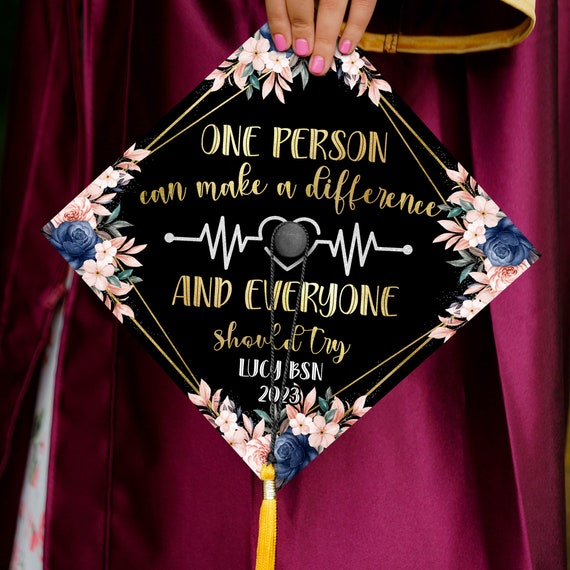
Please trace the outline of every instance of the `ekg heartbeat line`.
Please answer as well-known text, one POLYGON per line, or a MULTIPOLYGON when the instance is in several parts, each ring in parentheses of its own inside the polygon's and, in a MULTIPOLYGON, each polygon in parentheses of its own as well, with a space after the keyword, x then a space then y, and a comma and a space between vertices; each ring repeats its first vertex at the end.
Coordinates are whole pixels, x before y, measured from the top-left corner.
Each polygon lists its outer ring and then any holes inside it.
MULTIPOLYGON (((227 270, 236 251, 242 254, 249 242, 257 242, 270 241, 269 235, 264 237, 263 232, 266 225, 271 222, 280 222, 288 221, 280 216, 271 216, 264 219, 259 225, 257 235, 243 235, 240 224, 235 225, 230 237, 230 232, 226 225, 225 217, 221 215, 216 229, 214 231, 209 223, 205 223, 199 235, 195 237, 176 236, 171 233, 167 233, 164 238, 167 243, 179 242, 202 243, 206 241, 212 261, 221 252, 224 268, 227 270)), ((341 258, 344 268, 345 274, 349 276, 356 257, 360 267, 364 266, 369 255, 373 252, 385 252, 402 253, 409 256, 413 251, 412 246, 407 244, 402 247, 388 247, 379 245, 373 231, 369 232, 367 238, 363 238, 359 224, 355 223, 352 232, 352 236, 345 239, 344 229, 339 229, 335 240, 316 239, 308 251, 309 256, 320 246, 327 246, 333 259, 341 258)), ((317 235, 322 234, 318 223, 310 218, 296 218, 294 222, 311 224, 315 228, 317 235)), ((288 265, 276 259, 277 263, 287 271, 298 265, 301 260, 296 261, 288 265)), ((271 255, 269 247, 265 247, 266 254, 271 255)))

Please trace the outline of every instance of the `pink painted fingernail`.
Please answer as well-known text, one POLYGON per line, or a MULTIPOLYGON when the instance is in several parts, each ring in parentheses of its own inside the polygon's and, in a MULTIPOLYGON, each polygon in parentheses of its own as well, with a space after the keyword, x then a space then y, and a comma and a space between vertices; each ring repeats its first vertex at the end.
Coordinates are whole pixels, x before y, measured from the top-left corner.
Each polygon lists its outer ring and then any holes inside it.
POLYGON ((340 43, 339 48, 340 53, 345 54, 351 53, 352 43, 350 40, 345 39, 340 43))
POLYGON ((308 55, 309 53, 309 44, 307 40, 300 38, 295 41, 295 50, 294 50, 297 55, 302 57, 308 55))
POLYGON ((314 56, 311 60, 309 68, 310 71, 315 74, 319 74, 323 72, 324 68, 324 58, 320 56, 314 56))
POLYGON ((286 51, 287 47, 287 42, 285 37, 281 34, 275 34, 273 38, 275 46, 278 51, 282 52, 286 51))

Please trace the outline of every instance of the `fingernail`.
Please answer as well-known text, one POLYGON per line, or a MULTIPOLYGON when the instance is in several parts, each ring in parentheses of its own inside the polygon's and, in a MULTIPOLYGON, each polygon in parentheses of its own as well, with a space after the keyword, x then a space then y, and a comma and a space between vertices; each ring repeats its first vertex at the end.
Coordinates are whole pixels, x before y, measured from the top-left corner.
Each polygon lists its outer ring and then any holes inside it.
POLYGON ((295 41, 295 53, 300 56, 305 56, 309 54, 309 44, 307 40, 300 38, 295 41))
POLYGON ((352 44, 353 43, 349 40, 345 39, 340 43, 339 48, 339 52, 343 54, 347 54, 351 52, 352 44))
POLYGON ((323 72, 324 68, 324 58, 320 56, 314 56, 311 60, 309 68, 310 71, 315 74, 319 74, 323 72))
POLYGON ((278 51, 282 52, 286 51, 287 47, 287 42, 285 38, 282 34, 275 34, 273 38, 275 46, 278 51))

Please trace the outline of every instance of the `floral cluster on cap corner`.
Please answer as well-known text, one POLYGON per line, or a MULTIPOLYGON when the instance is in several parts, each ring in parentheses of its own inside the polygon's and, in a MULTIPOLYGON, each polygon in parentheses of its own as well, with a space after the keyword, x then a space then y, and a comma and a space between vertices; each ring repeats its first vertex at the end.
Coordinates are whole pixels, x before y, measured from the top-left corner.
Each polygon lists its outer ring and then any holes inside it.
POLYGON ((141 278, 133 275, 133 268, 143 266, 134 256, 146 248, 146 244, 136 246, 134 238, 129 239, 121 234, 121 229, 133 226, 126 221, 119 219, 120 204, 110 211, 109 207, 118 193, 122 192, 133 177, 131 171, 141 171, 137 163, 147 157, 150 151, 138 149, 133 145, 124 154, 122 158, 103 172, 49 222, 41 229, 49 241, 69 264, 91 288, 122 323, 123 316, 134 317, 133 310, 126 302, 134 283, 140 282, 141 278))
MULTIPOLYGON (((233 81, 234 85, 240 89, 245 89, 248 98, 252 96, 254 90, 260 90, 264 99, 273 91, 280 102, 285 103, 285 91, 291 91, 291 85, 295 77, 300 76, 304 89, 309 81, 308 59, 297 56, 292 50, 281 52, 277 50, 272 40, 268 25, 266 23, 235 52, 212 72, 206 79, 213 80, 212 91, 218 90, 228 81, 233 81)), ((348 55, 341 54, 337 48, 331 68, 351 89, 358 85, 358 97, 366 93, 375 106, 379 104, 381 92, 392 92, 391 88, 367 59, 357 50, 348 55)))
POLYGON ((447 176, 456 183, 454 191, 440 208, 448 212, 447 219, 438 221, 447 231, 433 239, 434 243, 445 242, 445 249, 452 248, 459 253, 459 259, 448 261, 453 267, 462 268, 459 278, 460 284, 470 279, 471 283, 447 310, 449 316, 439 317, 441 324, 432 331, 428 336, 446 341, 454 335, 456 331, 480 311, 535 262, 539 256, 533 246, 513 223, 500 209, 462 165, 458 163, 458 170, 446 169, 447 176))
MULTIPOLYGON (((329 446, 371 408, 365 406, 366 396, 359 396, 351 406, 346 405, 328 389, 324 397, 317 397, 317 392, 314 387, 305 397, 299 388, 297 404, 287 404, 282 410, 274 449, 277 484, 279 488, 291 479, 329 446)), ((210 386, 202 379, 198 394, 189 393, 188 397, 199 409, 212 426, 219 431, 224 438, 255 473, 260 474, 261 467, 267 460, 270 449, 272 428, 272 418, 262 410, 253 410, 260 420, 256 423, 247 415, 227 396, 222 400, 222 389, 217 390, 213 395, 210 386)))

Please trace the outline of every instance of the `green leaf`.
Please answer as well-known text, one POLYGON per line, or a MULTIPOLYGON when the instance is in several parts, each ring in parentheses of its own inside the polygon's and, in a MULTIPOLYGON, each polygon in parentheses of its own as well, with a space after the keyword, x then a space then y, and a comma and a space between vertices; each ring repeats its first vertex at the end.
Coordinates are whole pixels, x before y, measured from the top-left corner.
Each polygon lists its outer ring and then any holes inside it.
POLYGON ((131 269, 127 269, 117 274, 116 277, 121 280, 125 280, 130 278, 133 272, 133 270, 131 269))
POLYGON ((454 207, 456 208, 451 209, 447 217, 449 218, 453 218, 459 216, 464 212, 463 208, 459 207, 454 207))
POLYGON ((329 423, 333 419, 335 415, 337 410, 334 408, 332 408, 325 413, 324 417, 326 422, 329 423))
POLYGON ((121 282, 115 275, 112 275, 107 277, 108 282, 114 286, 119 287, 121 287, 122 283, 121 282))
POLYGON ((327 412, 329 409, 329 405, 327 401, 321 397, 318 397, 319 405, 321 409, 325 412, 327 412))
POLYGON ((134 284, 135 283, 139 283, 143 281, 142 278, 136 276, 132 276, 130 279, 130 282, 134 284))
POLYGON ((301 74, 302 84, 303 89, 305 89, 309 81, 309 79, 310 75, 306 66, 307 65, 303 65, 299 66, 301 70, 301 74))
POLYGON ((331 387, 328 387, 325 394, 325 399, 328 401, 332 400, 332 391, 331 387))
POLYGON ((458 259, 460 260, 451 260, 446 262, 454 267, 464 267, 468 265, 472 265, 472 260, 462 259, 458 259))
POLYGON ((459 283, 461 283, 467 278, 469 274, 473 269, 475 264, 469 264, 461 273, 459 279, 459 283))
POLYGON ((242 77, 246 77, 252 74, 254 70, 251 62, 246 65, 242 74, 242 77))
POLYGON ((271 424, 272 422, 272 420, 270 416, 263 410, 259 409, 255 409, 254 412, 255 413, 262 419, 266 421, 266 423, 271 424))
POLYGON ((462 258, 466 260, 472 261, 474 260, 472 255, 470 251, 468 250, 459 250, 459 253, 462 258))
POLYGON ((117 228, 122 228, 131 227, 134 225, 124 220, 118 220, 113 223, 112 222, 112 227, 117 228))
POLYGON ((439 204, 438 207, 440 210, 445 211, 451 211, 452 209, 452 207, 450 205, 446 204, 439 204))
POLYGON ((250 85, 254 88, 258 90, 260 89, 260 84, 259 79, 256 74, 251 74, 250 79, 250 85))
POLYGON ((474 209, 473 205, 468 202, 464 201, 465 200, 460 199, 460 203, 464 211, 469 211, 474 209))
POLYGON ((109 224, 116 220, 120 212, 120 205, 118 205, 112 212, 110 216, 107 218, 106 223, 109 224))

